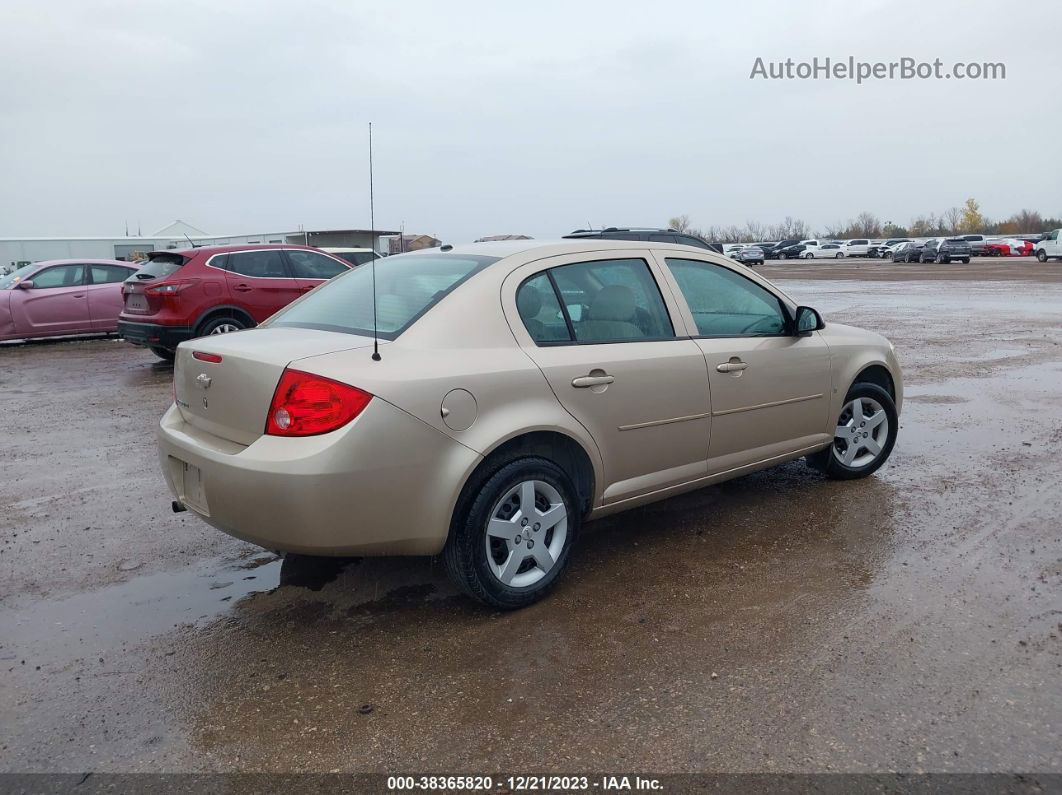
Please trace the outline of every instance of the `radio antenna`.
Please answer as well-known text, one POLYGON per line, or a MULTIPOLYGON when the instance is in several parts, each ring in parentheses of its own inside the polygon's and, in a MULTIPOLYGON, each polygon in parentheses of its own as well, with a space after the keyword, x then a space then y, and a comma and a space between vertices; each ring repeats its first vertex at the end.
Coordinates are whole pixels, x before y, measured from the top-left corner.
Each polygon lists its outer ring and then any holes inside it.
POLYGON ((381 361, 381 356, 379 352, 377 310, 375 264, 377 258, 374 217, 373 170, 372 143, 372 123, 369 121, 369 179, 370 201, 370 238, 372 249, 371 269, 373 314, 373 326, 374 350, 371 359, 375 361, 381 361))

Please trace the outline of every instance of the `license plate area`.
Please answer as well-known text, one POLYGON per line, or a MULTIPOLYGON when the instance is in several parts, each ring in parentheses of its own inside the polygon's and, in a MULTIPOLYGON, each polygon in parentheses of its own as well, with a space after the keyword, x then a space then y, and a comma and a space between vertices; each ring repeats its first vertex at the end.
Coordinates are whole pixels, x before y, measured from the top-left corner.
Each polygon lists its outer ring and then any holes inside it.
POLYGON ((170 456, 170 463, 181 502, 198 513, 209 516, 209 509, 206 497, 201 468, 170 456))
POLYGON ((127 296, 126 305, 126 309, 130 311, 141 312, 147 312, 149 308, 146 296, 140 294, 132 293, 127 296))

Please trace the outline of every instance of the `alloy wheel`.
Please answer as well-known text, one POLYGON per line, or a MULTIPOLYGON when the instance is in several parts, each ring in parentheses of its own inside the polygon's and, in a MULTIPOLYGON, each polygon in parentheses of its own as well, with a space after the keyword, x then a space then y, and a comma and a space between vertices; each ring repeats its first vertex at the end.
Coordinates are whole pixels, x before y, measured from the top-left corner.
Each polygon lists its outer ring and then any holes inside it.
POLYGON ((492 573, 502 584, 514 588, 528 587, 538 582, 552 570, 564 549, 568 528, 568 516, 564 501, 558 490, 542 480, 526 480, 514 486, 496 503, 491 511, 485 538, 487 561, 492 573))
POLYGON ((210 335, 224 334, 241 330, 241 327, 233 323, 226 322, 218 325, 210 331, 210 335))
POLYGON ((858 469, 873 463, 884 449, 889 433, 889 422, 884 409, 875 399, 865 397, 851 399, 843 408, 836 428, 832 451, 837 460, 845 466, 858 469))

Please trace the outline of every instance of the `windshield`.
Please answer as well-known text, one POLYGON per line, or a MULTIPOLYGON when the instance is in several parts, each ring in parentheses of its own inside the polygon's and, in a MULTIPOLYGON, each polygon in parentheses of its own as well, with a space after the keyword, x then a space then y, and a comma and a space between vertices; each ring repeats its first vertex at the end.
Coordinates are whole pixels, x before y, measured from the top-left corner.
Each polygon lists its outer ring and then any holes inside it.
MULTIPOLYGON (((464 281, 488 265, 497 261, 498 257, 452 255, 435 253, 397 255, 375 261, 376 314, 379 337, 392 341, 435 304, 464 281)), ((302 327, 370 336, 373 332, 373 267, 359 267, 337 277, 312 292, 304 299, 281 311, 268 325, 272 327, 302 327)))
POLYGON ((28 275, 36 269, 37 263, 23 266, 7 275, 0 277, 0 289, 11 289, 21 281, 28 275))

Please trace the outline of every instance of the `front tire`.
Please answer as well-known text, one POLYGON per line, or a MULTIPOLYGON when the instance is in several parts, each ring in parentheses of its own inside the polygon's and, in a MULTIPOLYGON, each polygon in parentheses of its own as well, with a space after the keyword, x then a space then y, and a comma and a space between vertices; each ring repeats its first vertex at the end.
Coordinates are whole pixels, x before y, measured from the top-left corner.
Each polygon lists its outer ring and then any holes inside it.
POLYGON ((1037 259, 1040 263, 1046 263, 1048 259, 1045 250, 1039 250, 1036 255, 1037 259))
POLYGON ((834 440, 829 447, 807 457, 808 463, 831 479, 846 480, 867 477, 883 465, 890 455, 894 446, 899 426, 895 404, 890 394, 880 386, 868 383, 856 383, 849 390, 837 421, 834 440))
POLYGON ((458 504, 443 557, 449 577, 466 593, 492 607, 503 610, 519 609, 540 600, 555 586, 568 564, 571 546, 581 523, 581 510, 576 491, 565 471, 550 460, 527 456, 508 463, 487 479, 475 493, 464 495, 458 504))

